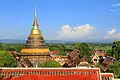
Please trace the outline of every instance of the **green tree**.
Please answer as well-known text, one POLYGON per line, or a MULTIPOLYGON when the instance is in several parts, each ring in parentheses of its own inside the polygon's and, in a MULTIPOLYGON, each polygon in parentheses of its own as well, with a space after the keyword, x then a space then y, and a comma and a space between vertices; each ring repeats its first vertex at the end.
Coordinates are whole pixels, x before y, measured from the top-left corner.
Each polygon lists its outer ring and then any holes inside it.
POLYGON ((106 50, 108 56, 113 56, 112 51, 112 49, 108 49, 110 50, 106 50))
POLYGON ((113 42, 112 51, 113 55, 118 61, 120 58, 120 41, 115 41, 113 42))
POLYGON ((68 56, 66 55, 68 54, 63 51, 62 51, 57 55, 66 56, 68 56))
POLYGON ((56 45, 53 45, 49 46, 49 48, 51 51, 55 50, 59 50, 59 47, 56 45))
POLYGON ((61 67, 59 63, 60 62, 52 61, 46 61, 44 62, 40 64, 39 63, 39 67, 61 67))
POLYGON ((81 44, 82 43, 76 43, 74 47, 78 50, 80 50, 81 44))
POLYGON ((0 43, 0 50, 5 50, 6 45, 2 43, 0 43))
POLYGON ((91 60, 90 56, 92 55, 92 49, 90 49, 89 45, 86 43, 77 43, 76 42, 75 47, 78 51, 79 49, 80 55, 81 58, 85 57, 88 62, 92 61, 91 60))
POLYGON ((58 55, 66 56, 67 54, 67 49, 65 45, 61 45, 59 48, 60 53, 58 55))
POLYGON ((6 51, 0 51, 0 67, 16 67, 17 65, 16 59, 15 61, 13 57, 13 56, 7 53, 9 52, 6 51))
POLYGON ((115 63, 108 66, 108 72, 113 73, 115 74, 113 75, 117 76, 115 77, 120 76, 120 61, 116 61, 115 63))

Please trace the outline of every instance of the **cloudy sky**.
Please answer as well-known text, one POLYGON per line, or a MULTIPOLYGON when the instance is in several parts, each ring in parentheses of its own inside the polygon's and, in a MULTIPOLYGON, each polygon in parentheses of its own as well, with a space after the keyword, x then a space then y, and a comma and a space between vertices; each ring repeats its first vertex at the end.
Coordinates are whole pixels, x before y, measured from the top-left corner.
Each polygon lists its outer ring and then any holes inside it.
MULTIPOLYGON (((39 25, 41 31, 45 39, 50 39, 68 40, 107 40, 112 39, 116 40, 120 39, 120 0, 37 0, 37 13, 39 25)), ((32 27, 33 22, 34 0, 0 0, 0 39, 6 38, 9 39, 26 39, 32 27)))

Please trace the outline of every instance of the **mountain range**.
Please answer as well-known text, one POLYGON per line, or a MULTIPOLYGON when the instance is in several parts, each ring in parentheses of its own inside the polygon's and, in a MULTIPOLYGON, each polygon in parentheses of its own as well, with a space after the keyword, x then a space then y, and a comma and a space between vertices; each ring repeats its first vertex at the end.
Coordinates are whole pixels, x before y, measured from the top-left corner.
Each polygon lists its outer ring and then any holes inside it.
MULTIPOLYGON (((49 44, 52 43, 60 43, 61 44, 70 43, 68 44, 72 43, 70 44, 78 42, 82 42, 95 43, 110 43, 114 41, 112 40, 81 40, 83 41, 79 40, 75 41, 71 41, 57 40, 45 40, 45 42, 49 44)), ((0 39, 0 43, 14 44, 22 44, 26 42, 26 40, 14 39, 0 39)))

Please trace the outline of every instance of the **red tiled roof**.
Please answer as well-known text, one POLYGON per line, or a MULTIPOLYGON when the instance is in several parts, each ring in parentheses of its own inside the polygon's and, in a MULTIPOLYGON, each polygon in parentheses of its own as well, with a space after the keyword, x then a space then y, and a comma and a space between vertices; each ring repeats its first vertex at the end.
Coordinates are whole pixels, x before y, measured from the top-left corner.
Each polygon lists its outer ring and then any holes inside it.
POLYGON ((98 55, 99 56, 105 57, 107 53, 106 52, 105 50, 96 50, 94 51, 93 52, 93 53, 98 55))
POLYGON ((79 52, 77 50, 73 50, 68 56, 72 58, 79 52))
POLYGON ((52 54, 58 54, 59 52, 59 50, 55 50, 50 52, 52 52, 52 54))
POLYGON ((94 76, 96 75, 92 74, 88 74, 90 75, 74 75, 70 76, 72 75, 62 76, 54 76, 56 75, 52 76, 45 76, 31 75, 22 75, 22 76, 9 79, 8 78, 3 80, 89 80, 87 79, 92 80, 99 80, 95 77, 94 76))
POLYGON ((111 57, 107 57, 103 62, 105 64, 109 64, 107 65, 112 64, 113 64, 114 61, 112 60, 115 59, 111 57))

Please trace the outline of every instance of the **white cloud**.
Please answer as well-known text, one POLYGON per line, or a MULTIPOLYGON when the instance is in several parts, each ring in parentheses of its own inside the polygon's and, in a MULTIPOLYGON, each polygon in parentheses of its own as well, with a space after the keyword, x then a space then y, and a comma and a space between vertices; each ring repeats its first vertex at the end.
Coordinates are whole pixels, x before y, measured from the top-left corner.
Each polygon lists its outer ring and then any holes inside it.
POLYGON ((111 5, 111 9, 110 7, 109 11, 115 11, 119 10, 120 4, 120 3, 116 4, 111 5))
POLYGON ((106 37, 103 38, 108 39, 120 39, 120 33, 117 33, 116 29, 113 29, 109 31, 108 32, 106 37))
POLYGON ((111 31, 108 31, 108 35, 110 36, 114 36, 116 33, 116 29, 112 29, 111 31))
POLYGON ((84 24, 86 25, 76 26, 78 27, 72 27, 68 25, 66 25, 62 26, 60 30, 58 31, 57 36, 56 38, 60 40, 70 40, 83 39, 88 39, 92 37, 90 36, 94 29, 94 27, 88 24, 84 24))
POLYGON ((120 5, 120 3, 116 4, 113 4, 112 7, 119 7, 120 5))

